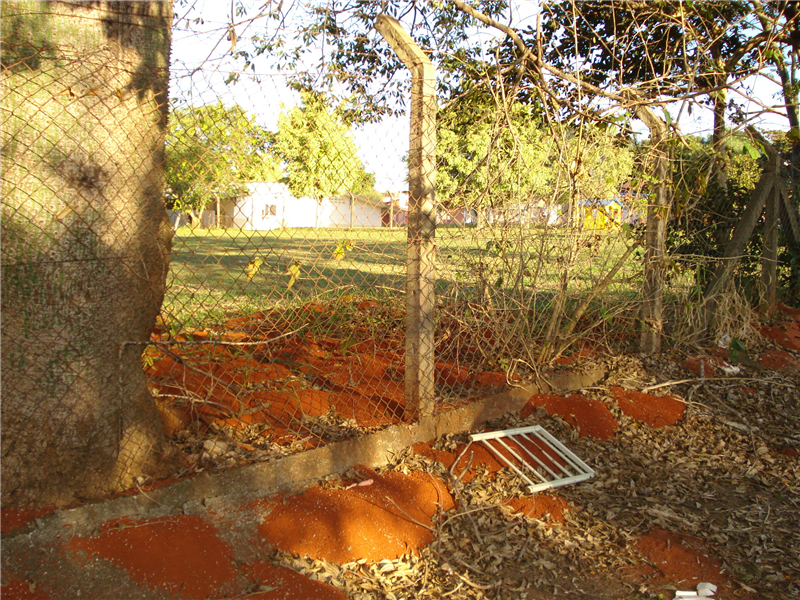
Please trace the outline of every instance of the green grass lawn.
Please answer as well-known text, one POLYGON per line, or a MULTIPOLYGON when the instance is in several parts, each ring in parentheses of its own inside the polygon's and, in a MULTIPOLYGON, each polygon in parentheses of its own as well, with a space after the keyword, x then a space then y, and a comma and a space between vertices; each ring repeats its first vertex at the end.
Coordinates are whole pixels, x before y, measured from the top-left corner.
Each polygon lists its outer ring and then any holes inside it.
MULTIPOLYGON (((343 296, 383 299, 402 298, 405 286, 406 230, 381 228, 331 229, 283 229, 259 232, 228 229, 180 229, 175 233, 164 313, 184 325, 218 322, 233 314, 284 306, 288 308, 312 301, 327 302, 343 296), (247 276, 246 267, 254 257, 264 262, 250 280, 247 276), (299 264, 299 272, 293 282, 290 265, 299 264)), ((491 294, 494 305, 514 309, 551 297, 557 288, 571 241, 561 229, 524 227, 474 229, 445 227, 437 229, 437 295, 441 298, 481 301, 491 294)), ((593 288, 624 250, 624 243, 616 233, 582 233, 568 282, 569 293, 578 295, 593 288)), ((638 290, 639 261, 634 253, 616 278, 626 282, 621 286, 611 286, 605 294, 628 295, 638 290)))

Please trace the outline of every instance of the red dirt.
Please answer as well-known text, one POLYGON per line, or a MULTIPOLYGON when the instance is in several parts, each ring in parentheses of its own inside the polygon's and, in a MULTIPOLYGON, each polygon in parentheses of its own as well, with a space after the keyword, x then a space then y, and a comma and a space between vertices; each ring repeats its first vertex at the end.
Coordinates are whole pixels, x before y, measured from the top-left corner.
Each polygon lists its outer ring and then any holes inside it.
POLYGON ((520 513, 529 518, 538 519, 548 516, 555 522, 562 523, 565 521, 564 512, 572 508, 568 501, 559 496, 550 494, 538 494, 531 497, 516 497, 508 499, 505 504, 511 507, 515 513, 520 513))
MULTIPOLYGON (((256 356, 244 357, 235 349, 206 344, 192 346, 174 358, 164 355, 148 371, 160 392, 182 397, 188 391, 215 404, 196 404, 194 408, 214 420, 239 428, 249 423, 269 424, 273 432, 284 434, 303 416, 320 416, 332 410, 365 426, 400 422, 404 406, 402 339, 364 340, 343 349, 342 339, 295 337, 256 347, 256 356), (311 388, 309 380, 325 389, 311 388)), ((261 518, 257 533, 267 546, 339 563, 360 559, 375 562, 417 551, 432 541, 432 516, 454 508, 454 501, 443 482, 425 473, 378 473, 360 466, 361 481, 372 479, 371 485, 349 489, 313 487, 296 496, 282 495, 251 504, 261 518)), ((341 600, 346 597, 334 588, 263 560, 236 563, 233 550, 212 525, 199 516, 180 515, 146 520, 117 519, 105 522, 96 535, 72 538, 63 548, 78 569, 96 556, 130 572, 131 581, 171 598, 244 597, 256 600, 303 599, 341 600), (271 588, 255 592, 253 584, 271 588)), ((690 590, 701 580, 720 586, 719 597, 733 597, 734 590, 717 559, 696 539, 655 528, 634 545, 657 569, 644 568, 652 580, 690 590)), ((527 418, 539 407, 564 418, 583 435, 610 440, 619 426, 604 403, 575 393, 568 397, 537 393, 524 407, 520 417, 527 418)), ((656 397, 615 387, 610 391, 624 414, 655 427, 672 425, 682 418, 683 404, 669 397, 656 397)), ((471 371, 447 355, 436 366, 437 384, 485 388, 505 384, 505 373, 471 371)), ((574 508, 556 493, 506 499, 504 504, 529 517, 563 523, 565 512, 574 508)), ((263 312, 228 321, 225 340, 258 341, 272 339, 282 333, 263 312)), ((457 475, 472 461, 461 481, 468 482, 482 469, 494 474, 504 466, 481 443, 473 443, 454 469, 457 475)), ((50 600, 46 592, 6 571, 1 597, 28 600, 50 600)), ((194 417, 187 407, 165 403, 161 407, 166 430, 174 433, 194 417)), ((12 531, 53 509, 0 512, 2 532, 12 531)), ((432 449, 429 444, 415 444, 413 450, 451 467, 464 446, 449 452, 432 449)), ((765 367, 785 361, 780 368, 792 368, 799 359, 787 350, 770 350, 759 357, 765 367)), ((775 325, 778 344, 795 338, 800 312, 782 311, 796 320, 775 325)), ((702 356, 692 360, 706 362, 705 374, 712 377, 718 358, 702 356)), ((304 308, 311 315, 325 314, 329 309, 312 303, 304 308)), ((192 340, 209 339, 209 331, 192 332, 192 340)), ((573 353, 569 360, 582 360, 594 351, 573 353)), ((360 310, 376 309, 375 303, 364 303, 360 310)), ((473 337, 490 335, 488 331, 475 330, 473 337)), ((796 450, 781 447, 780 451, 795 456, 796 450)))
POLYGON ((612 439, 619 426, 610 411, 601 401, 587 398, 580 394, 574 394, 568 397, 549 394, 534 394, 520 412, 520 418, 526 418, 535 412, 536 407, 542 406, 550 415, 558 415, 577 428, 581 436, 590 436, 602 440, 612 439))
MULTIPOLYGON (((453 473, 462 483, 467 483, 475 477, 480 469, 484 470, 489 474, 494 474, 505 466, 481 443, 472 443, 467 451, 459 460, 457 466, 453 469, 453 473), (464 472, 468 465, 468 470, 464 472)), ((443 464, 446 468, 450 469, 457 458, 467 446, 463 445, 457 447, 452 453, 433 449, 426 443, 418 443, 412 446, 414 453, 426 456, 443 464)))
POLYGON ((796 357, 786 350, 778 349, 772 349, 758 355, 758 362, 765 368, 775 370, 780 370, 789 369, 800 370, 800 358, 796 357))
MULTIPOLYGON (((337 338, 318 338, 296 335, 272 344, 257 343, 275 338, 284 333, 276 328, 272 317, 262 312, 228 320, 220 333, 226 341, 255 342, 248 350, 253 356, 246 356, 237 348, 212 343, 172 348, 170 353, 155 357, 153 364, 146 369, 152 390, 160 397, 159 408, 167 435, 172 435, 189 424, 198 412, 220 423, 239 429, 252 424, 263 424, 272 428, 268 432, 282 437, 291 429, 302 428, 302 416, 321 416, 333 408, 341 417, 355 419, 357 425, 369 427, 400 423, 405 415, 403 340, 399 339, 375 339, 370 332, 354 332, 369 338, 355 343, 337 338), (187 396, 195 399, 191 411, 186 400, 187 396)), ((474 371, 456 363, 443 361, 436 364, 437 384, 486 390, 506 384, 506 373, 474 371)), ((325 317, 331 309, 311 303, 302 309, 313 318, 325 317)), ((196 331, 178 338, 201 341, 210 337, 208 331, 196 331)), ((157 327, 150 336, 157 341, 163 338, 162 328, 157 327)), ((375 309, 376 303, 364 304, 366 310, 375 309)))
POLYGON ((404 475, 395 471, 380 475, 365 467, 359 467, 363 480, 372 479, 374 484, 347 490, 314 487, 297 496, 283 496, 257 504, 264 512, 263 521, 259 528, 260 535, 271 545, 282 550, 339 563, 349 562, 362 558, 371 561, 396 558, 424 547, 432 541, 431 519, 439 509, 446 511, 454 507, 454 502, 443 482, 425 474, 404 475))
MULTIPOLYGON (((17 579, 14 579, 7 584, 0 587, 0 596, 5 600, 51 600, 51 597, 35 587, 28 582, 17 579)), ((8 574, 4 573, 7 578, 8 574)))
POLYGON ((800 357, 796 356, 800 349, 800 308, 791 308, 778 303, 774 308, 786 319, 777 322, 772 325, 765 325, 760 328, 760 333, 781 348, 772 349, 760 354, 758 360, 763 368, 778 370, 800 370, 800 357))
MULTIPOLYGON (((461 458, 456 466, 453 470, 454 476, 461 476, 461 480, 466 483, 472 479, 477 473, 478 469, 484 469, 487 473, 492 474, 498 472, 503 466, 495 456, 485 447, 481 444, 477 443, 473 443, 461 458), (461 475, 462 471, 469 465, 469 471, 461 475)), ((465 446, 459 446, 455 451, 456 456, 460 455, 465 446)))
MULTIPOLYGON (((468 483, 477 475, 479 468, 491 475, 506 467, 482 442, 475 442, 470 445, 468 450, 461 457, 453 473, 462 483, 468 483), (464 470, 469 464, 469 469, 465 472, 464 470)), ((456 448, 454 453, 432 449, 428 443, 418 443, 411 447, 415 454, 424 455, 443 464, 446 468, 450 469, 457 457, 461 455, 466 446, 462 445, 456 448)), ((551 468, 555 467, 549 454, 546 454, 537 442, 524 442, 524 447, 545 464, 551 468)), ((520 463, 512 454, 501 448, 501 452, 506 459, 517 465, 520 463)), ((520 457, 527 455, 512 443, 507 441, 520 457)))
POLYGON ((649 394, 614 386, 610 391, 622 412, 635 420, 641 421, 653 427, 662 427, 674 425, 683 417, 685 405, 677 400, 669 396, 656 397, 649 394))
POLYGON ((6 509, 0 510, 0 533, 7 533, 25 525, 34 519, 47 515, 55 511, 57 507, 28 507, 20 509, 6 509))
POLYGON ((790 307, 782 303, 778 303, 774 306, 776 310, 786 315, 790 318, 800 322, 800 308, 796 308, 790 307))
POLYGON ((273 589, 246 595, 247 600, 306 600, 310 599, 321 600, 346 600, 346 595, 340 591, 319 581, 312 580, 288 568, 276 565, 266 561, 241 564, 240 568, 255 585, 262 585, 273 589))
POLYGON ((800 351, 800 323, 796 321, 782 322, 772 326, 762 326, 760 329, 761 334, 786 349, 794 351, 800 351))
POLYGON ((100 533, 92 537, 75 537, 67 544, 76 555, 82 551, 88 554, 106 559, 129 572, 132 579, 139 584, 155 590, 160 589, 185 600, 200 600, 232 590, 238 573, 231 562, 232 551, 229 546, 216 535, 216 530, 199 516, 177 515, 169 517, 140 521, 117 519, 105 522, 100 533))
MULTIPOLYGON (((695 589, 698 583, 707 582, 717 585, 718 590, 714 597, 725 598, 734 597, 735 587, 729 582, 727 576, 723 571, 723 565, 721 560, 708 552, 702 542, 689 536, 675 534, 660 528, 655 528, 635 543, 634 547, 658 569, 663 575, 665 582, 675 585, 678 589, 689 590, 695 589)), ((740 598, 746 597, 737 592, 735 597, 740 598)))
POLYGON ((420 442, 412 445, 412 450, 415 454, 422 455, 439 462, 449 469, 455 460, 457 456, 453 453, 432 448, 429 443, 420 442))
POLYGON ((717 376, 718 368, 726 363, 723 359, 716 356, 709 356, 699 356, 689 357, 681 363, 681 366, 697 375, 707 377, 713 377, 717 376))
POLYGON ((781 313, 785 320, 776 323, 770 326, 765 325, 760 328, 760 332, 776 344, 788 350, 795 351, 800 351, 800 308, 791 308, 783 304, 778 303, 775 307, 778 312, 781 313))
POLYGON ((597 358, 600 353, 594 348, 589 345, 583 345, 581 348, 576 350, 567 356, 561 356, 554 361, 555 364, 562 365, 569 365, 579 363, 591 358, 597 358))

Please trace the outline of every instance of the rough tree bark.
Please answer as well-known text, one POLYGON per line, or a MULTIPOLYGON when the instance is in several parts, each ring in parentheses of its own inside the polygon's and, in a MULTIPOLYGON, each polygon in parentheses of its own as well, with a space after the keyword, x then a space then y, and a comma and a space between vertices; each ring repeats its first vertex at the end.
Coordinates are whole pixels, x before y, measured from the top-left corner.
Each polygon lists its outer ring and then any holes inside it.
POLYGON ((164 138, 167 116, 171 2, 5 2, 2 10, 2 101, 2 505, 62 504, 132 486, 136 477, 154 475, 166 464, 162 425, 142 371, 141 352, 156 319, 164 293, 172 233, 164 204, 164 138))

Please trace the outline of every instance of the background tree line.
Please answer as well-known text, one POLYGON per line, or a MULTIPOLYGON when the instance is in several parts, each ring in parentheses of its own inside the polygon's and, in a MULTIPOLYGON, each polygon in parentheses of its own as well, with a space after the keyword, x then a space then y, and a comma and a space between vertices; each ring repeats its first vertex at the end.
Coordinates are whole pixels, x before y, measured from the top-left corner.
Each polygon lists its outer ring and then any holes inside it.
POLYGON ((223 201, 247 195, 246 182, 285 182, 294 196, 320 199, 350 193, 376 196, 374 175, 365 171, 349 128, 335 109, 330 109, 321 95, 304 91, 301 104, 281 112, 278 118, 278 131, 273 132, 257 123, 255 115, 249 114, 238 105, 226 106, 221 102, 199 106, 180 106, 171 110, 166 142, 166 175, 171 194, 170 207, 189 215, 193 223, 199 222, 200 213, 216 201, 223 201))

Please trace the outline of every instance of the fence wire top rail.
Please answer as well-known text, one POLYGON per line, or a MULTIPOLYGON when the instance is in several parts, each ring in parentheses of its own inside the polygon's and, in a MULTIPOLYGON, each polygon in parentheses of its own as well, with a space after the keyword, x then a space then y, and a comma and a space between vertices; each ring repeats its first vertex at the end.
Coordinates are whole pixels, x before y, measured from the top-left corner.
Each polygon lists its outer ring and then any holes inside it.
POLYGON ((558 440, 539 425, 469 435, 471 442, 481 442, 499 459, 516 473, 527 484, 529 492, 533 493, 584 481, 595 476, 595 471, 558 440), (515 459, 518 464, 510 459, 509 455, 515 459))

